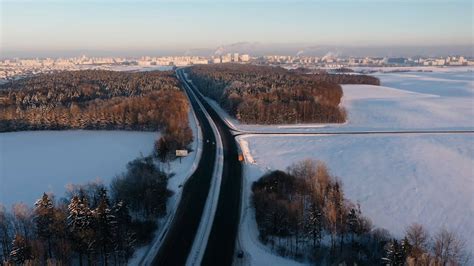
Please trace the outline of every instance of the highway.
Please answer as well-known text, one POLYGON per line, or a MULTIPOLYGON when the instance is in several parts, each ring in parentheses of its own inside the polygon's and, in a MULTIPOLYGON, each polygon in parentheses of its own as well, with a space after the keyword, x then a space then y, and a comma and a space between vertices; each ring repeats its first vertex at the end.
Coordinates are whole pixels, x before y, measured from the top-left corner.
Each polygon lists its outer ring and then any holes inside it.
POLYGON ((242 166, 238 158, 239 151, 233 133, 227 125, 217 113, 197 91, 193 84, 188 83, 195 93, 213 120, 217 127, 222 139, 224 158, 223 173, 218 204, 211 232, 202 262, 202 265, 231 265, 234 257, 236 239, 240 219, 242 180, 242 166))
POLYGON ((177 71, 178 79, 188 86, 183 86, 191 102, 192 107, 201 125, 203 140, 203 150, 201 159, 196 170, 183 187, 182 197, 174 218, 162 244, 152 265, 182 265, 186 263, 196 235, 211 185, 214 166, 216 162, 216 137, 209 123, 214 123, 218 130, 221 139, 223 151, 223 158, 222 177, 217 206, 213 221, 203 221, 212 222, 212 226, 206 247, 201 247, 205 253, 200 264, 205 265, 231 265, 233 260, 236 239, 240 217, 240 212, 242 181, 242 167, 238 159, 238 147, 231 130, 214 110, 202 97, 197 91, 193 84, 186 81, 183 74, 183 68, 177 71), (198 101, 204 106, 212 121, 208 119, 202 110, 198 101), (194 93, 187 90, 192 89, 194 93))
POLYGON ((206 116, 205 116, 196 100, 192 95, 188 93, 192 107, 201 126, 203 140, 203 146, 202 155, 195 172, 183 186, 182 196, 178 206, 174 217, 163 242, 152 264, 155 265, 184 265, 186 262, 202 217, 203 210, 208 196, 214 169, 216 156, 216 139, 210 124, 206 116))

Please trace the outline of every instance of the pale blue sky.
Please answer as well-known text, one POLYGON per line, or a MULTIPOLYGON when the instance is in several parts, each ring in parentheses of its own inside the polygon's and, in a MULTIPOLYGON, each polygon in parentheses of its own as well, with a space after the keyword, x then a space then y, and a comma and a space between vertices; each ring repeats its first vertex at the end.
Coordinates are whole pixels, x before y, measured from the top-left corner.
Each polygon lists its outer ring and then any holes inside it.
POLYGON ((384 0, 322 1, 234 1, 115 1, 110 0, 94 1, 45 1, 1 0, 1 45, 3 53, 18 52, 32 52, 82 50, 142 51, 159 50, 177 51, 198 48, 214 48, 220 45, 238 42, 255 42, 269 44, 335 45, 342 46, 421 46, 426 45, 439 46, 473 45, 473 5, 471 0, 435 0, 431 1, 403 0, 396 1, 384 0))

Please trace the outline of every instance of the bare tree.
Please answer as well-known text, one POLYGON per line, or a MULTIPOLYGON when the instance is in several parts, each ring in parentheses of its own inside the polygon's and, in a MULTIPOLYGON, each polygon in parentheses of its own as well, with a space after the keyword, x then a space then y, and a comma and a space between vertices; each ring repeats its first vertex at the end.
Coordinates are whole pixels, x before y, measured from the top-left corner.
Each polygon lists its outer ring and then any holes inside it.
POLYGON ((462 265, 467 264, 469 258, 468 257, 465 250, 465 242, 462 240, 452 232, 451 232, 446 229, 442 229, 440 232, 435 235, 434 240, 435 240, 433 250, 434 255, 436 262, 440 265, 462 265))
POLYGON ((410 246, 409 256, 414 260, 416 266, 423 254, 427 252, 428 242, 429 236, 427 232, 422 225, 415 223, 411 225, 406 229, 406 237, 410 246))
POLYGON ((12 209, 14 217, 14 223, 16 234, 19 234, 23 236, 26 240, 27 241, 31 239, 32 237, 32 230, 33 226, 32 215, 32 210, 24 203, 18 203, 13 205, 12 209))

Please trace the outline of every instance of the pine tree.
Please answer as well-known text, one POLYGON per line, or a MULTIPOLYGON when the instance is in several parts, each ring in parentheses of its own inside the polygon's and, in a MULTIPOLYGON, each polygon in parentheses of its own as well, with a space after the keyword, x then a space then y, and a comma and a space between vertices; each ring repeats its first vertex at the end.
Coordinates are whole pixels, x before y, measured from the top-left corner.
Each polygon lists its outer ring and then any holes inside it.
POLYGON ((97 246, 100 252, 103 256, 103 261, 105 265, 108 265, 108 258, 111 252, 115 250, 115 245, 114 240, 117 233, 117 221, 115 216, 112 212, 109 206, 109 201, 106 190, 103 187, 99 192, 99 197, 100 199, 99 204, 93 212, 95 223, 94 223, 96 231, 97 239, 97 246))
POLYGON ((45 252, 44 258, 46 262, 46 260, 52 258, 52 245, 54 229, 52 226, 54 223, 54 207, 53 202, 45 192, 40 200, 38 199, 35 204, 34 215, 34 220, 36 227, 36 234, 40 240, 46 241, 47 247, 47 253, 45 249, 45 252))
POLYGON ((10 244, 12 243, 11 228, 12 226, 11 221, 9 217, 6 212, 6 210, 0 203, 0 244, 1 248, 0 261, 4 261, 8 259, 10 252, 10 244))
POLYGON ((403 266, 406 260, 406 255, 405 255, 401 244, 395 239, 394 239, 388 243, 386 247, 386 255, 382 260, 385 265, 396 266, 403 266))
POLYGON ((315 202, 312 202, 308 212, 307 219, 306 228, 307 226, 307 232, 312 239, 313 243, 313 247, 315 247, 319 245, 321 240, 321 235, 323 227, 323 220, 322 213, 320 209, 315 202))
POLYGON ((166 138, 165 137, 161 137, 155 144, 155 151, 156 157, 158 157, 162 163, 165 163, 167 161, 170 150, 169 144, 166 138))
POLYGON ((410 253, 412 249, 412 247, 407 237, 404 237, 401 242, 401 251, 404 257, 406 258, 410 253))
POLYGON ((23 236, 16 234, 12 243, 12 250, 10 254, 10 261, 16 264, 22 264, 26 262, 24 261, 30 260, 32 257, 32 252, 31 247, 23 236))
POLYGON ((135 241, 135 236, 131 229, 132 218, 126 205, 123 201, 120 201, 113 206, 113 212, 115 215, 117 223, 117 227, 116 229, 118 233, 115 236, 114 242, 116 245, 116 252, 118 256, 118 263, 116 258, 115 264, 119 264, 127 261, 128 258, 133 254, 134 250, 135 241))
POLYGON ((82 266, 82 255, 87 254, 89 262, 91 260, 90 256, 91 251, 93 251, 95 245, 94 232, 92 226, 93 217, 86 198, 82 197, 74 196, 68 206, 69 215, 67 219, 68 221, 68 228, 71 235, 72 244, 73 250, 79 254, 79 261, 82 266))
POLYGON ((357 233, 359 228, 359 213, 353 208, 352 207, 348 214, 347 219, 347 225, 349 232, 351 234, 352 244, 354 241, 354 237, 357 233))

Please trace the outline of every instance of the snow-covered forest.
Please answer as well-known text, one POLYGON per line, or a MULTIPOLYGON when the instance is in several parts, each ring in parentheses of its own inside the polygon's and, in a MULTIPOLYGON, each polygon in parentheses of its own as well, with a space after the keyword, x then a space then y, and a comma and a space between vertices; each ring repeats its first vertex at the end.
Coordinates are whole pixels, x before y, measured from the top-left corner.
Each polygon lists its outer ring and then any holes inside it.
POLYGON ((156 218, 164 215, 167 211, 166 204, 168 199, 172 194, 167 187, 169 176, 160 170, 154 161, 153 157, 141 157, 129 163, 125 172, 112 180, 110 187, 96 183, 75 186, 59 199, 45 193, 34 203, 33 209, 23 203, 13 205, 12 211, 8 212, 4 207, 0 207, 0 235, 2 249, 1 260, 14 264, 31 263, 35 265, 50 263, 66 265, 75 264, 83 265, 100 264, 125 264, 132 255, 136 247, 144 245, 153 239, 153 231, 157 228, 156 218))
POLYGON ((341 88, 334 79, 324 78, 327 74, 315 75, 300 74, 278 67, 231 64, 193 66, 189 71, 189 76, 203 94, 215 100, 231 115, 244 123, 267 124, 298 123, 307 123, 311 122, 318 123, 343 123, 346 118, 345 110, 339 106, 343 92, 341 88))
POLYGON ((84 70, 82 71, 67 71, 50 74, 43 74, 19 80, 11 81, 0 86, 0 132, 27 130, 94 129, 110 130, 114 129, 127 130, 159 130, 180 147, 185 147, 192 139, 192 134, 189 126, 188 115, 189 105, 185 95, 180 89, 173 71, 123 72, 96 70, 84 70))

